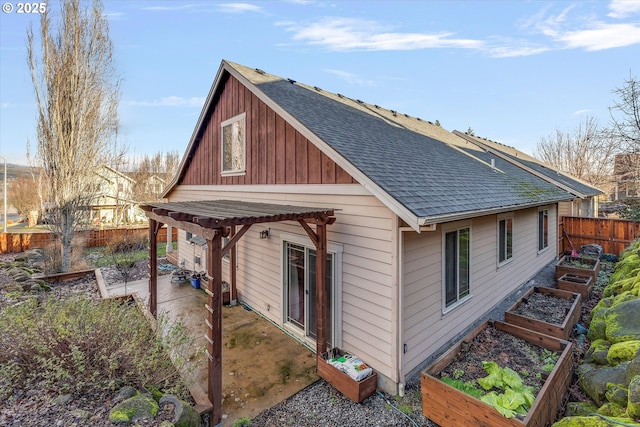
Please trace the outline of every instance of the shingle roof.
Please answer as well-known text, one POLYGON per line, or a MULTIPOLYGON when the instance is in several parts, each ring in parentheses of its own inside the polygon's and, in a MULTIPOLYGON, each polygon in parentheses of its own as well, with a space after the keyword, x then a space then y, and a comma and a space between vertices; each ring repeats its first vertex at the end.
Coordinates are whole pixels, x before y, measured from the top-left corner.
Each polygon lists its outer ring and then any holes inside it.
POLYGON ((487 146, 494 150, 498 151, 509 159, 513 164, 521 164, 552 181, 568 187, 572 193, 584 197, 594 196, 603 194, 602 190, 569 175, 544 164, 544 163, 516 149, 497 142, 471 135, 463 134, 458 131, 453 131, 454 134, 472 142, 476 142, 482 146, 487 146))
POLYGON ((434 219, 471 212, 513 208, 556 202, 573 198, 567 192, 504 161, 496 161, 496 169, 491 168, 489 158, 470 151, 466 152, 441 141, 406 128, 400 127, 381 118, 327 96, 320 92, 286 80, 273 80, 256 84, 257 88, 335 150, 390 195, 418 217, 434 219))

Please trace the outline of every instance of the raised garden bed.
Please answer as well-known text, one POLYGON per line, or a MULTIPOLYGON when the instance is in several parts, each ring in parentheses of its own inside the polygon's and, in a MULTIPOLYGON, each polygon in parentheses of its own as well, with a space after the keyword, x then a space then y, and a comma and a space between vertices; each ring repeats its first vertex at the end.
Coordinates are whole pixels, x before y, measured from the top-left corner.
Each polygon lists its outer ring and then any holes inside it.
MULTIPOLYGON (((317 374, 328 382, 347 397, 355 402, 360 403, 375 392, 377 385, 377 375, 375 371, 370 375, 358 382, 345 373, 326 362, 330 355, 324 353, 317 361, 317 374)), ((345 354, 338 350, 336 350, 340 355, 345 354)))
POLYGON ((572 274, 565 274, 557 279, 557 283, 558 289, 581 294, 584 299, 588 298, 593 288, 595 281, 589 276, 584 276, 572 274))
POLYGON ((582 301, 580 294, 557 289, 542 287, 533 287, 505 313, 505 322, 564 340, 568 340, 572 332, 573 327, 579 320, 581 315, 582 301))
POLYGON ((543 427, 553 423, 562 404, 562 398, 570 386, 572 377, 572 343, 503 322, 492 321, 486 322, 458 343, 421 373, 421 383, 423 414, 441 426, 471 426, 512 427, 516 426, 543 427), (547 378, 529 373, 526 377, 527 381, 539 381, 542 385, 534 387, 536 398, 524 418, 506 418, 494 407, 446 383, 440 379, 443 373, 461 371, 465 375, 485 375, 477 373, 483 369, 475 365, 478 358, 498 363, 502 367, 511 365, 524 377, 524 370, 512 364, 515 363, 532 368, 532 357, 537 357, 537 350, 543 355, 546 351, 558 357, 547 378), (522 355, 508 354, 497 345, 493 345, 485 339, 488 334, 496 342, 502 335, 510 339, 513 350, 523 349, 522 355), (451 371, 453 366, 459 367, 451 371))
POLYGON ((576 257, 565 255, 556 263, 556 280, 566 274, 591 277, 594 284, 596 282, 600 266, 600 261, 598 258, 576 257))

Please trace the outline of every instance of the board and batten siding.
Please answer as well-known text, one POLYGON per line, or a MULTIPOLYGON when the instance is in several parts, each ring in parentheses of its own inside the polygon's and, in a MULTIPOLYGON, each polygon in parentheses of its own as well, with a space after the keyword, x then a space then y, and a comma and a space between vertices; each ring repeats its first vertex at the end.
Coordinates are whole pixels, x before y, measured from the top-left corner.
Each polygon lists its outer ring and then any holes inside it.
POLYGON ((356 182, 353 178, 325 154, 234 77, 228 76, 221 84, 212 110, 207 111, 203 126, 195 138, 195 143, 185 160, 185 168, 178 180, 178 184, 191 185, 322 184, 350 184, 356 182), (221 147, 221 123, 245 112, 246 173, 229 176, 222 175, 220 159, 221 147))
MULTIPOLYGON (((393 283, 397 266, 394 253, 395 237, 393 233, 396 216, 376 198, 357 185, 312 186, 313 193, 299 190, 286 192, 268 192, 263 185, 258 192, 245 185, 242 190, 228 186, 224 192, 217 186, 177 186, 170 195, 171 202, 198 200, 222 199, 330 208, 335 209, 336 222, 327 228, 328 245, 339 245, 341 257, 341 273, 338 303, 338 333, 336 345, 359 356, 382 375, 397 381, 395 330, 397 288, 393 283)), ((285 325, 283 305, 284 297, 282 270, 283 262, 283 242, 291 235, 308 240, 306 233, 297 222, 255 224, 238 242, 237 290, 239 299, 277 324, 285 325), (259 232, 269 228, 269 239, 259 239, 259 232)))
POLYGON ((471 299, 443 314, 443 246, 443 227, 439 224, 434 232, 403 232, 402 239, 404 249, 402 256, 402 341, 406 348, 402 364, 402 371, 405 376, 414 372, 424 361, 447 345, 451 339, 464 331, 467 327, 490 311, 498 302, 527 281, 556 258, 557 230, 555 205, 547 206, 549 211, 548 248, 538 253, 538 208, 513 211, 513 258, 511 262, 498 267, 497 250, 498 216, 492 215, 479 217, 459 224, 471 224, 471 299))

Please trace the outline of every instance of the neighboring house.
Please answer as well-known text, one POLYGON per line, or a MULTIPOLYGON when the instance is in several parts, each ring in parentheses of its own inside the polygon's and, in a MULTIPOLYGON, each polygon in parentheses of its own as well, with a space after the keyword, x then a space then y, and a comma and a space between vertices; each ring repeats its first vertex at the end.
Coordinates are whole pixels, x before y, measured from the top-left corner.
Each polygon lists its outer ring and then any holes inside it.
POLYGON ((91 223, 96 225, 101 223, 116 224, 122 224, 131 222, 134 218, 134 212, 136 205, 132 197, 135 180, 111 167, 102 164, 96 173, 98 189, 98 193, 91 207, 91 223))
MULTIPOLYGON (((405 382, 483 318, 494 307, 557 257, 559 204, 598 192, 567 178, 552 180, 546 174, 526 168, 505 151, 449 131, 429 122, 223 60, 177 174, 163 195, 171 202, 224 199, 335 210, 335 222, 327 227, 328 250, 327 275, 329 290, 329 340, 332 345, 357 355, 377 371, 379 386, 390 393, 401 392, 405 382)), ((313 347, 315 336, 315 248, 298 222, 276 222, 254 226, 238 241, 235 270, 238 299, 313 347)), ((200 265, 194 265, 194 255, 202 243, 179 231, 179 262, 189 269, 206 270, 206 256, 200 256, 200 265)))
POLYGON ((615 201, 620 200, 634 199, 640 197, 640 154, 620 154, 615 156, 614 161, 614 190, 611 198, 615 201))

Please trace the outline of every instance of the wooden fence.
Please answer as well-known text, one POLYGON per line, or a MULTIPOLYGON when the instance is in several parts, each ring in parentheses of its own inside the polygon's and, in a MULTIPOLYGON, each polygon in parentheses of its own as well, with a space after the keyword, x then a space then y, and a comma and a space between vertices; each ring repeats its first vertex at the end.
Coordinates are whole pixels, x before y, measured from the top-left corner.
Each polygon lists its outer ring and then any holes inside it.
MULTIPOLYGON (((0 233, 0 254, 22 252, 34 248, 43 248, 48 246, 55 242, 56 238, 51 232, 37 232, 35 233, 0 233)), ((124 235, 134 235, 143 238, 148 236, 148 227, 137 227, 131 228, 93 230, 78 232, 74 238, 75 242, 80 244, 85 247, 105 246, 111 240, 124 235)), ((157 242, 166 242, 167 232, 167 227, 159 229, 157 242)), ((172 241, 177 241, 177 230, 174 226, 172 229, 172 241)))
POLYGON ((579 250, 582 245, 591 244, 596 244, 600 245, 605 253, 618 255, 635 239, 640 236, 640 221, 608 218, 561 217, 559 227, 559 239, 560 243, 559 248, 561 254, 571 252, 572 247, 579 250), (562 234, 563 226, 566 235, 562 234))

